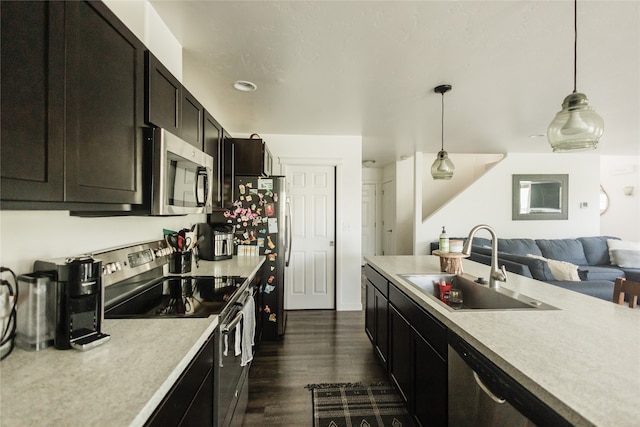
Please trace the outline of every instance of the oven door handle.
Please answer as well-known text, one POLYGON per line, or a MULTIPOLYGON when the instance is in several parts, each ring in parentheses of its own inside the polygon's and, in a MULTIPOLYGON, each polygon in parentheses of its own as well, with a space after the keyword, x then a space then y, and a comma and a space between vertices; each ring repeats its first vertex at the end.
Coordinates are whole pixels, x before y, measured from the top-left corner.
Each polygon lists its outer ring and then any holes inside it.
POLYGON ((221 326, 221 330, 222 334, 227 334, 234 330, 237 325, 241 320, 243 316, 243 315, 242 311, 239 311, 232 321, 228 323, 221 326))

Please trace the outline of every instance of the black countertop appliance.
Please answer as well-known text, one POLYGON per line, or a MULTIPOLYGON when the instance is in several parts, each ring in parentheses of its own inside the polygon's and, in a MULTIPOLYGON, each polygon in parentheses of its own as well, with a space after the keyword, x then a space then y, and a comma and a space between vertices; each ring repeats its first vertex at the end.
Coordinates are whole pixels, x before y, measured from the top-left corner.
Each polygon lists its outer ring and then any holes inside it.
POLYGON ((56 296, 56 329, 54 341, 54 346, 58 349, 65 349, 74 348, 80 350, 86 350, 101 344, 109 340, 110 336, 101 332, 101 323, 103 315, 102 290, 102 261, 89 255, 76 257, 35 262, 34 269, 47 275, 55 282, 56 296))

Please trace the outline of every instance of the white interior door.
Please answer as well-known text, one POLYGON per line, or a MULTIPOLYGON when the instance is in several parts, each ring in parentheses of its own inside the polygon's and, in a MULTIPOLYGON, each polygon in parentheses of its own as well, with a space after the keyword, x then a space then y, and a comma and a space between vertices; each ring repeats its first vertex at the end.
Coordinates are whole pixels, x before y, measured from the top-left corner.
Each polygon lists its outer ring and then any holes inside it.
POLYGON ((287 187, 291 209, 291 231, 292 235, 291 258, 285 279, 285 309, 335 309, 335 168, 331 166, 286 166, 287 187))
POLYGON ((365 265, 364 256, 371 256, 375 255, 376 247, 376 184, 363 184, 362 189, 362 235, 361 239, 362 251, 362 265, 365 265))
POLYGON ((383 183, 382 198, 382 213, 383 233, 382 237, 383 255, 391 255, 395 254, 395 236, 393 236, 395 220, 395 194, 394 181, 388 181, 383 183))

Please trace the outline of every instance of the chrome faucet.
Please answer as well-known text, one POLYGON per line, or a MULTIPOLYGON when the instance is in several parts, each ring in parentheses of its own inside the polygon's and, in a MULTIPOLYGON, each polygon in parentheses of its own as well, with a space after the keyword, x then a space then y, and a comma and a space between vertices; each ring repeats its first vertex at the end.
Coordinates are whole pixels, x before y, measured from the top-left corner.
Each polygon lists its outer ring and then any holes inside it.
POLYGON ((491 235, 492 240, 491 271, 489 285, 492 288, 498 288, 499 286, 497 282, 506 282, 507 278, 505 266, 503 265, 501 270, 498 266, 498 239, 494 229, 487 225, 481 224, 476 226, 471 230, 463 248, 462 253, 466 255, 470 255, 471 251, 473 238, 477 231, 481 229, 486 229, 491 235))

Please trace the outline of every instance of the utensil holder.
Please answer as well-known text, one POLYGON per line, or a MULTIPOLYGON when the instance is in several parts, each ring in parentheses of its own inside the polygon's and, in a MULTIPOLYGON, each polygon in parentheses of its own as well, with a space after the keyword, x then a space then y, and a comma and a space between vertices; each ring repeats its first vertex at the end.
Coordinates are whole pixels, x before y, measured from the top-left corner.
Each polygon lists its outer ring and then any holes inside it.
POLYGON ((192 251, 187 251, 185 252, 177 252, 172 254, 171 259, 169 265, 169 273, 177 273, 179 274, 191 272, 192 258, 192 251))

